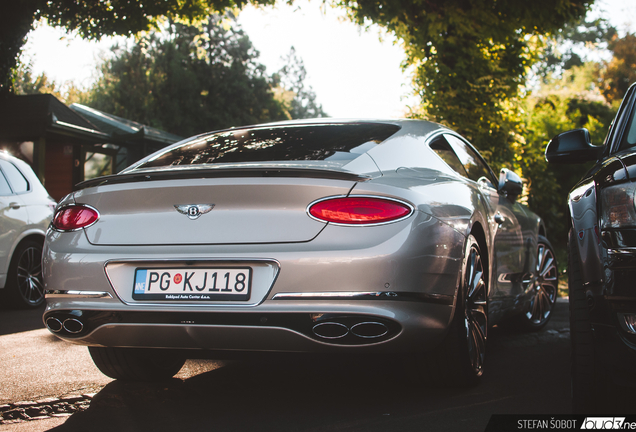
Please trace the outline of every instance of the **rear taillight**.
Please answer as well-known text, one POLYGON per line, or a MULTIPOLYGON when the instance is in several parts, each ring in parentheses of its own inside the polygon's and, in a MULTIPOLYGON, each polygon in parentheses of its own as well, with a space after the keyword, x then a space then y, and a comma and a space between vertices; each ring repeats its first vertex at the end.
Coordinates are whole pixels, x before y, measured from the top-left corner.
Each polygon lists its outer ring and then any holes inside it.
POLYGON ((55 213, 52 224, 53 228, 60 231, 72 231, 87 227, 95 223, 99 218, 99 214, 96 209, 86 205, 69 205, 61 208, 55 213))
POLYGON ((402 202, 384 198, 370 197, 354 197, 348 197, 328 198, 311 204, 308 209, 308 213, 314 218, 323 221, 340 224, 353 225, 368 225, 386 223, 402 219, 408 217, 413 211, 412 207, 402 202))

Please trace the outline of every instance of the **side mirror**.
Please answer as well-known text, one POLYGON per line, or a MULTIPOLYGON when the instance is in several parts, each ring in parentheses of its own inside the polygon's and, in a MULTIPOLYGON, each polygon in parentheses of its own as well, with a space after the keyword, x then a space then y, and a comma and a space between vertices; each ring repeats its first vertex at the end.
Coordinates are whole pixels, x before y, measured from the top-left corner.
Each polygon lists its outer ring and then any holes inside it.
POLYGON ((500 173, 498 190, 504 193, 509 198, 514 201, 517 197, 522 192, 523 188, 523 184, 520 177, 515 173, 509 169, 503 168, 500 173))
POLYGON ((554 137, 549 143, 546 149, 545 154, 546 160, 550 163, 579 163, 596 160, 601 156, 603 150, 603 146, 593 146, 590 139, 589 130, 582 128, 561 133, 554 137))

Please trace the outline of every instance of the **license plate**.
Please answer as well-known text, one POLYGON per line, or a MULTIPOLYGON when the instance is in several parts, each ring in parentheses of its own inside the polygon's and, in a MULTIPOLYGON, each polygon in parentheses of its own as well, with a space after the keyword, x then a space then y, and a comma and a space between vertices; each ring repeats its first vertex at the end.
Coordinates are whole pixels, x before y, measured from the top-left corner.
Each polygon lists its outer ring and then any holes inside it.
POLYGON ((251 267, 241 268, 136 268, 133 292, 133 299, 138 300, 193 301, 245 301, 249 300, 251 284, 251 267))

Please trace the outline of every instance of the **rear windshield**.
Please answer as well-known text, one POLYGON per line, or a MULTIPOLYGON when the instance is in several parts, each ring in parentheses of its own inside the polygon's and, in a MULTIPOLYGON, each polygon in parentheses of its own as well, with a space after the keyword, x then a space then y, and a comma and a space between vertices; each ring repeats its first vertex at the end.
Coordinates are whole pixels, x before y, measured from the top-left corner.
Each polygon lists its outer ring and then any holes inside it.
POLYGON ((194 141, 190 141, 161 153, 136 167, 141 168, 206 164, 248 162, 322 160, 352 160, 382 142, 399 130, 399 126, 388 124, 365 123, 361 124, 342 124, 291 126, 231 130, 208 135, 194 141))

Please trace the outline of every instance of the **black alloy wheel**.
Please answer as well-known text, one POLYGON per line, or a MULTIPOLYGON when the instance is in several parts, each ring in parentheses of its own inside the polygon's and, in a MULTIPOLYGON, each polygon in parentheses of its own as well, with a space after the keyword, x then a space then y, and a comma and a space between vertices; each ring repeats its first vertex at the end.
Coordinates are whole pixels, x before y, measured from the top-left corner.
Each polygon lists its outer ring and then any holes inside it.
POLYGON ((20 244, 15 251, 10 264, 7 285, 3 291, 6 291, 6 300, 12 306, 19 308, 36 308, 43 304, 45 300, 45 295, 42 274, 42 244, 36 241, 29 240, 20 244))
POLYGON ((538 330, 545 326, 551 317, 558 293, 558 269, 554 251, 549 241, 544 236, 538 236, 537 259, 531 289, 531 296, 527 311, 521 317, 523 327, 530 330, 538 330))
POLYGON ((466 331, 467 343, 467 347, 473 374, 476 376, 482 376, 486 348, 487 330, 487 297, 485 277, 483 264, 478 246, 475 242, 471 247, 468 260, 466 279, 467 295, 464 310, 464 327, 466 331))

